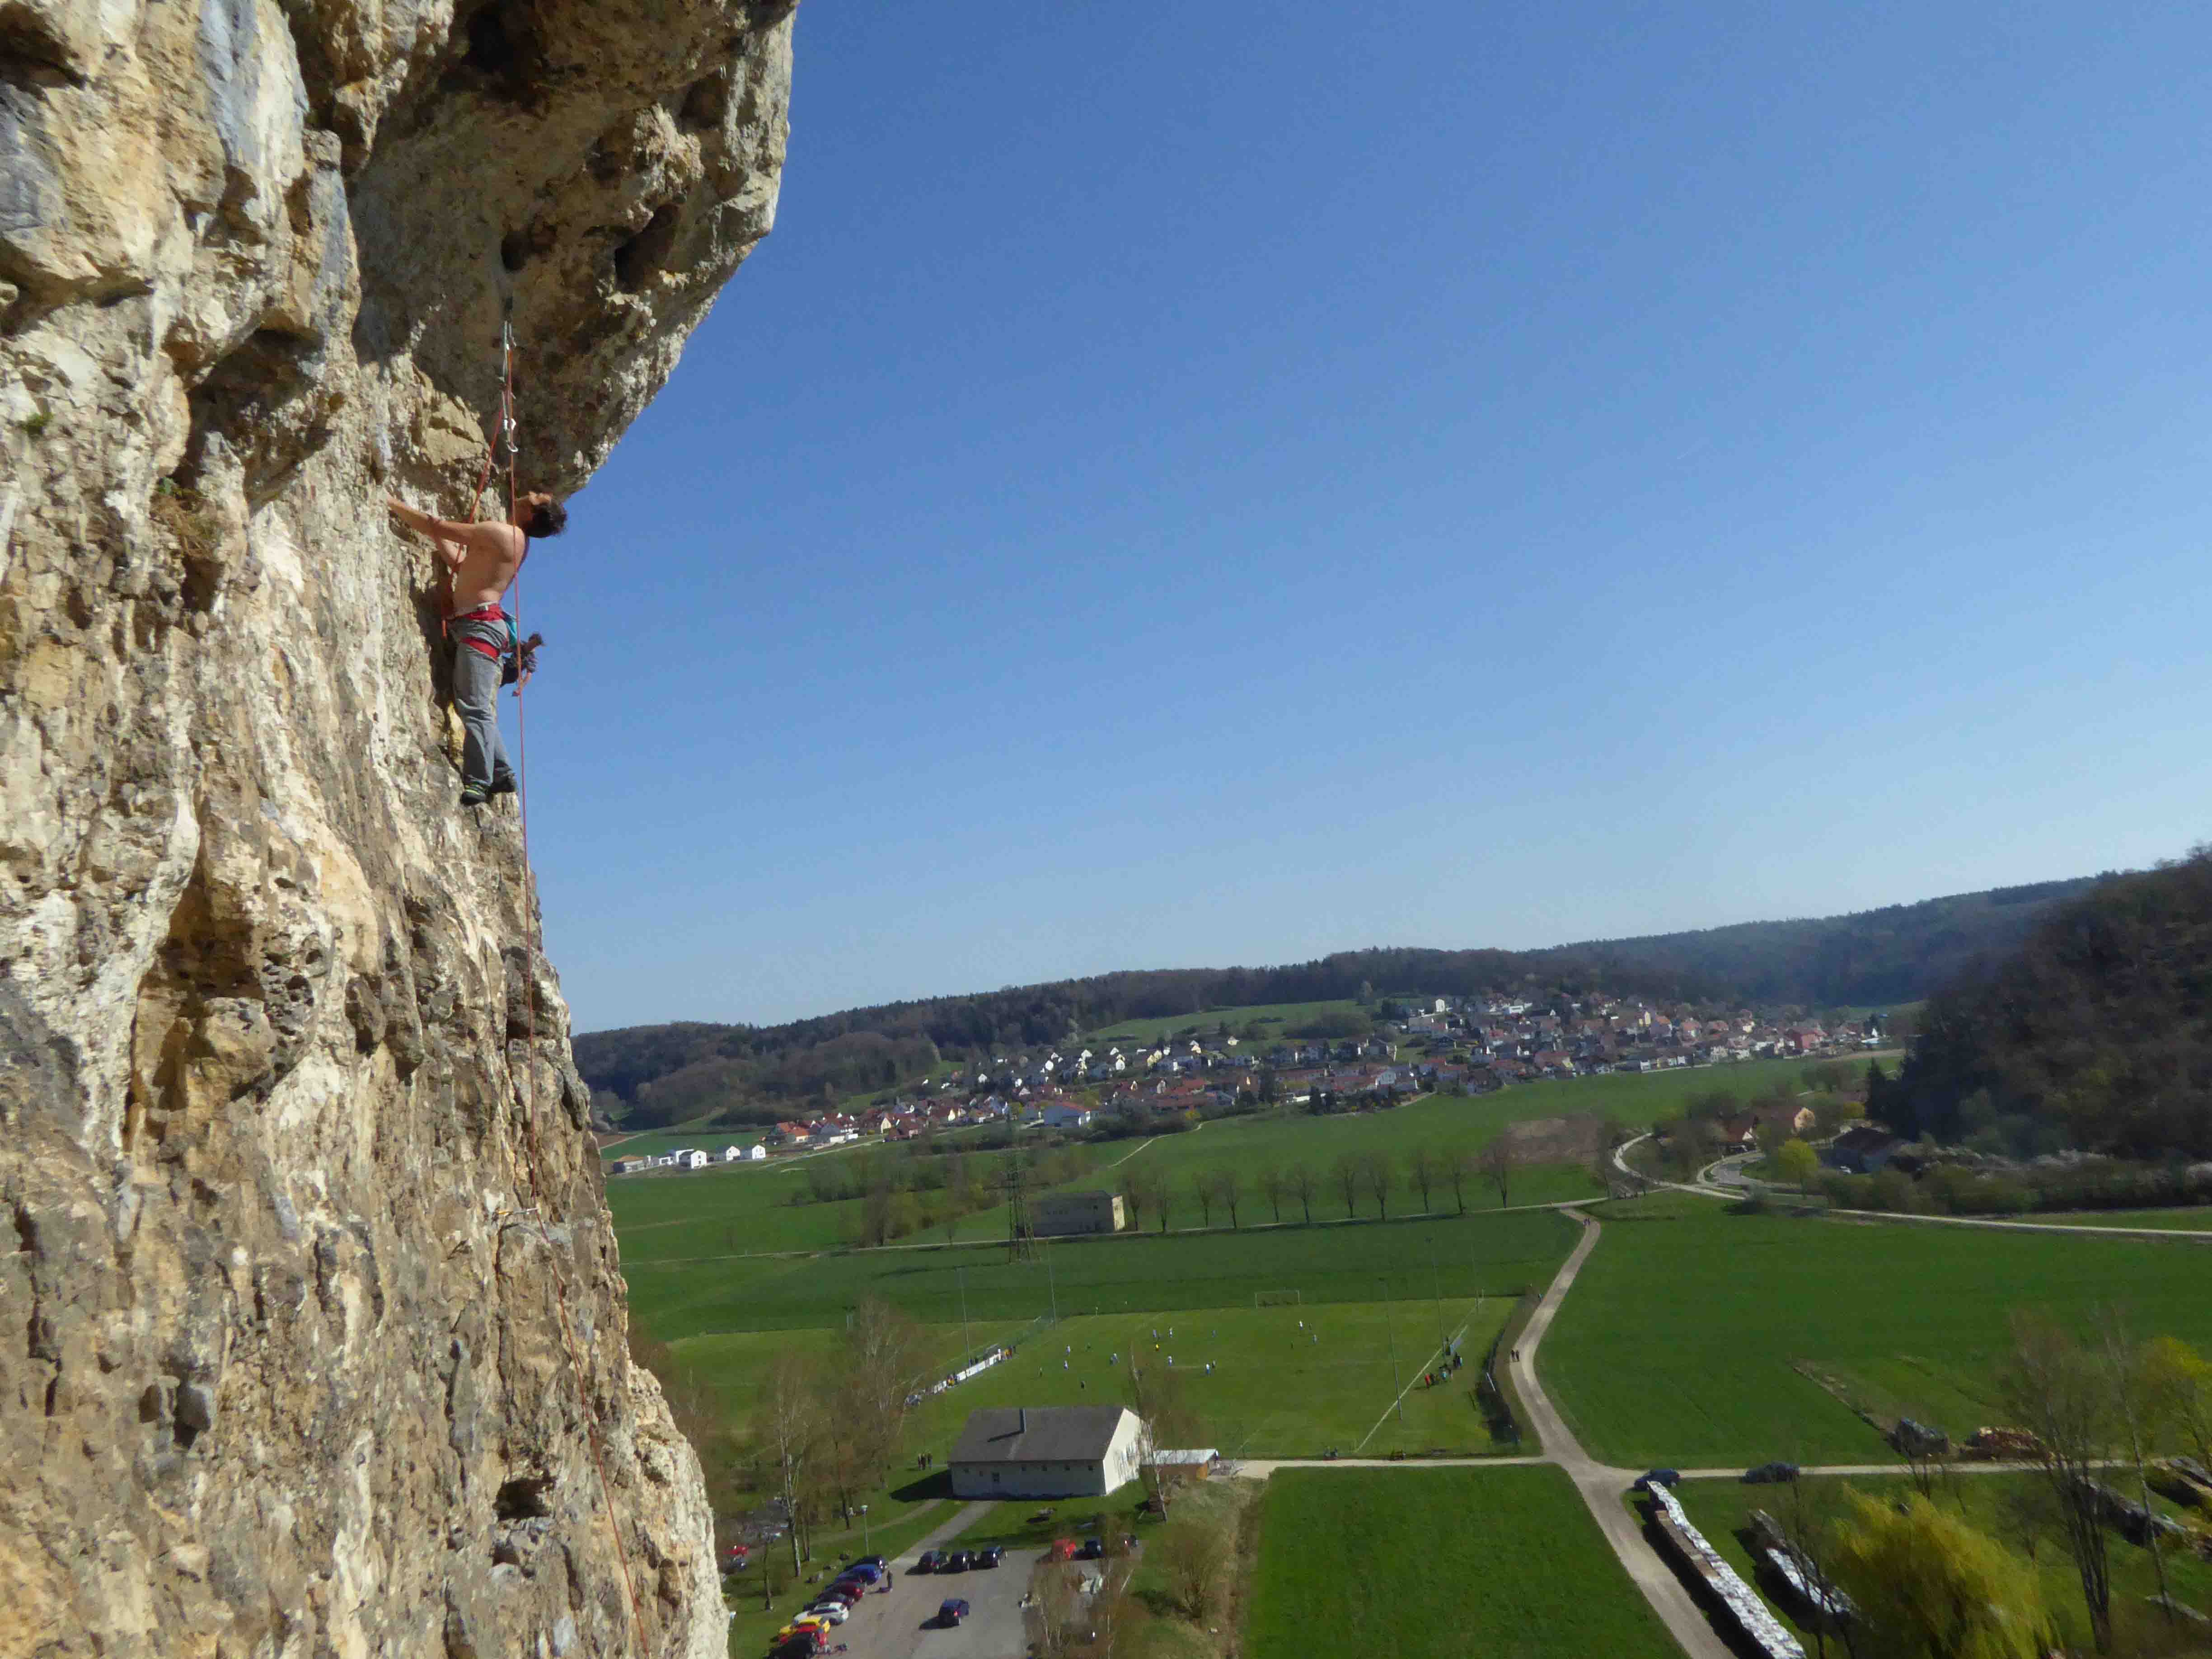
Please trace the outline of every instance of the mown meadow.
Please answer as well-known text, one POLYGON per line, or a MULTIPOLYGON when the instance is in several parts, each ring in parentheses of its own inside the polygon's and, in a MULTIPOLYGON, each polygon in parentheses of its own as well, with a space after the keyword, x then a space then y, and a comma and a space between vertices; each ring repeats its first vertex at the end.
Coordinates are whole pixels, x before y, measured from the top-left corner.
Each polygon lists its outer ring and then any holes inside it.
POLYGON ((1289 1470, 1274 1474, 1261 1502, 1259 1561, 1243 1648, 1254 1659, 1462 1659, 1465 1655, 1509 1654, 1525 1659, 1677 1659, 1679 1650, 1607 1547, 1565 1473, 1555 1468, 1518 1466, 1485 1469, 1289 1470))
POLYGON ((1541 1363, 1547 1389, 1589 1451, 1615 1464, 1735 1468, 1779 1457, 1805 1464, 1885 1462, 1892 1454, 1852 1407, 1887 1418, 1905 1413, 1962 1434, 2004 1419, 1994 1391, 2015 1309, 2084 1319, 2100 1306, 2119 1306, 2138 1335, 2173 1334, 2202 1347, 2212 1340, 2212 1261, 2198 1245, 2081 1233, 2075 1236, 1749 1213, 1710 1200, 1664 1196, 1599 1206, 1604 1231, 1544 1343, 1541 1363))

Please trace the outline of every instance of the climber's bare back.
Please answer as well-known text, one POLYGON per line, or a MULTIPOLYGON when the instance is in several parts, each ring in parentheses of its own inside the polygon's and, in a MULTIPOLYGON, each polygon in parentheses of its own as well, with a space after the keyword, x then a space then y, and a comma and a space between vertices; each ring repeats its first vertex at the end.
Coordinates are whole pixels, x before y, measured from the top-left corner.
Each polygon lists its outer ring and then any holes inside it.
MULTIPOLYGON (((416 531, 430 538, 450 576, 449 615, 459 615, 499 604, 527 551, 528 538, 516 524, 497 521, 463 524, 441 520, 413 508, 394 498, 388 502, 392 513, 416 531)), ((534 492, 518 501, 518 515, 536 512, 540 505, 550 502, 550 496, 534 492)))
POLYGON ((526 538, 518 527, 504 523, 483 523, 468 526, 468 534, 458 544, 441 537, 438 542, 439 555, 452 572, 452 612, 457 615, 498 604, 512 582, 526 550, 526 538))

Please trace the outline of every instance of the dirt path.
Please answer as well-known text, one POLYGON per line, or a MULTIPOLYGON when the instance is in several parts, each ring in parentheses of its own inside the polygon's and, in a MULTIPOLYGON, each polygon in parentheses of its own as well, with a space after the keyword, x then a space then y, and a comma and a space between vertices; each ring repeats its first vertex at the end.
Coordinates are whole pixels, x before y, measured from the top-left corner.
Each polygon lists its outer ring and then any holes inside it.
POLYGON ((1508 1360, 1513 1381, 1545 1449, 1546 1460, 1563 1467, 1575 1484, 1592 1516, 1627 1572, 1670 1632, 1693 1659, 1735 1659, 1731 1650, 1716 1632, 1669 1566, 1644 1539, 1639 1522, 1622 1501, 1633 1479, 1632 1472, 1601 1464, 1583 1449, 1544 1390, 1534 1369, 1537 1352, 1565 1297, 1598 1242, 1602 1229, 1595 1219, 1571 1209, 1567 1212, 1583 1225, 1583 1235, 1548 1287, 1508 1360))

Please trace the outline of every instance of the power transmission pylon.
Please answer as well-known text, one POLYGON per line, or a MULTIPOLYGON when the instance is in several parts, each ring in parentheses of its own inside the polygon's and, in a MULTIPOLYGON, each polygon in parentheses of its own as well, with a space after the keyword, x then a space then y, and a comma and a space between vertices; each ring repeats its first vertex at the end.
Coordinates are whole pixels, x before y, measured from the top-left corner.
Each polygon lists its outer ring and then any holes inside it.
POLYGON ((1009 1261, 1012 1262, 1033 1262, 1036 1255, 1035 1238, 1028 1208, 1025 1170, 1018 1159, 1010 1159, 1006 1177, 1009 1195, 1009 1261))

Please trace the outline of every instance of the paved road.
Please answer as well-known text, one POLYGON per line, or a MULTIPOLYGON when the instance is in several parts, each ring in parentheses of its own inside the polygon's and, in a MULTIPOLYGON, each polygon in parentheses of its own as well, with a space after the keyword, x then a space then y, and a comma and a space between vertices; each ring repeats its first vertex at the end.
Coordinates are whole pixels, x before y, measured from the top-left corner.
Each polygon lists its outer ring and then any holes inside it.
MULTIPOLYGON (((2095 1236, 2212 1244, 2212 1230, 2088 1226, 2057 1223, 2039 1223, 1944 1215, 1905 1213, 1835 1207, 1826 1213, 1834 1217, 1887 1223, 1932 1224, 2064 1235, 2072 1237, 2095 1236)), ((1721 1159, 1700 1170, 1694 1184, 1665 1181, 1632 1170, 1623 1159, 1626 1150, 1650 1136, 1646 1133, 1622 1144, 1612 1155, 1617 1170, 1661 1188, 1717 1200, 1741 1200, 1750 1189, 1741 1165, 1757 1154, 1745 1154, 1721 1159)))

